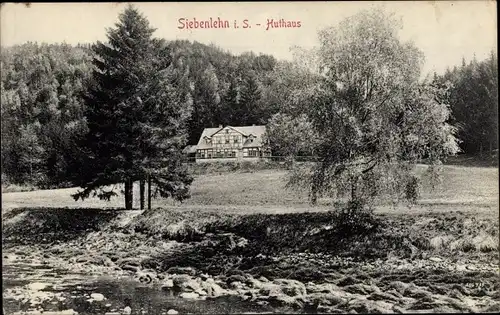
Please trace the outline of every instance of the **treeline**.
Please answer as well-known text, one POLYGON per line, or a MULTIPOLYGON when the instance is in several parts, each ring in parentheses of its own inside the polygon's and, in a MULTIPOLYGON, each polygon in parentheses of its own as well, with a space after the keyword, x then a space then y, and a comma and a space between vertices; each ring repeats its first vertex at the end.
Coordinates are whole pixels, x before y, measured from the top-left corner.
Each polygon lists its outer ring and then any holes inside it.
MULTIPOLYGON (((71 185, 70 176, 81 153, 77 143, 78 138, 87 132, 83 94, 89 82, 93 68, 93 52, 90 45, 45 44, 28 43, 2 49, 1 61, 2 183, 30 183, 44 188, 71 185)), ((277 61, 273 56, 248 53, 236 56, 215 46, 180 40, 167 42, 164 59, 171 59, 170 65, 177 81, 175 85, 186 98, 192 109, 191 117, 188 124, 188 144, 196 144, 204 128, 221 125, 245 125, 281 122, 289 117, 301 117, 314 86, 319 78, 310 73, 305 51, 296 50, 295 62, 277 61)), ((493 54, 489 59, 479 62, 474 60, 434 78, 436 83, 442 85, 448 80, 452 85, 448 96, 453 116, 453 124, 459 127, 462 148, 467 154, 498 149, 498 100, 497 57, 493 54)), ((295 121, 290 121, 290 128, 310 130, 306 123, 295 126, 295 121)), ((274 152, 273 155, 290 153, 274 152)))
POLYGON ((460 145, 463 152, 470 154, 481 154, 498 150, 498 62, 496 54, 492 52, 486 60, 478 61, 475 58, 467 63, 464 59, 461 66, 449 69, 442 75, 438 75, 434 74, 434 82, 440 85, 449 84, 448 102, 452 112, 451 123, 458 128, 458 137, 461 141, 460 145))
MULTIPOLYGON (((58 187, 69 183, 68 178, 80 153, 77 144, 77 138, 86 133, 83 94, 89 82, 93 66, 93 54, 90 45, 45 44, 28 43, 3 49, 1 59, 2 74, 1 85, 2 144, 2 182, 30 183, 43 187, 58 187)), ((172 70, 176 74, 178 91, 187 97, 193 110, 188 129, 189 143, 195 145, 205 127, 215 127, 220 124, 233 125, 263 124, 279 110, 276 94, 282 92, 269 89, 279 63, 273 56, 248 53, 234 56, 216 47, 188 41, 173 41, 167 43, 165 59, 169 59, 172 70)))

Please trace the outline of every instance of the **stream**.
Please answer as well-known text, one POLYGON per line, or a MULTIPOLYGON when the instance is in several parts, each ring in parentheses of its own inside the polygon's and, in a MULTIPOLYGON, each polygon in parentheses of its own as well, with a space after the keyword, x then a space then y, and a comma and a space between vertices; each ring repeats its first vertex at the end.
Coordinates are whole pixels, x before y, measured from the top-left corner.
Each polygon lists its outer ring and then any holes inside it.
POLYGON ((270 307, 246 301, 234 296, 202 300, 192 300, 180 298, 176 292, 142 284, 129 278, 120 278, 108 276, 95 276, 86 274, 70 273, 62 270, 58 270, 42 264, 38 265, 18 263, 10 264, 3 263, 3 306, 5 314, 130 314, 150 314, 203 313, 271 313, 279 311, 270 307))

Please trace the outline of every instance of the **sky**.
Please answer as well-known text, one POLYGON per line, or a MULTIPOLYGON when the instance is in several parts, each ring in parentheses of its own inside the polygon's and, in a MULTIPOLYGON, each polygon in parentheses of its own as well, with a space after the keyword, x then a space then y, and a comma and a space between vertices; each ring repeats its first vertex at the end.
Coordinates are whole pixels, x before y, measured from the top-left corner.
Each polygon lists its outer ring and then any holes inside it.
MULTIPOLYGON (((469 61, 475 55, 478 60, 486 58, 492 50, 497 51, 497 31, 496 2, 479 0, 471 1, 414 1, 362 2, 322 1, 292 2, 194 2, 134 3, 141 13, 145 15, 156 30, 154 36, 169 40, 182 39, 216 45, 235 54, 250 51, 274 55, 278 59, 292 59, 290 48, 295 45, 310 48, 318 44, 317 32, 323 28, 337 25, 341 20, 354 14, 358 11, 373 6, 380 6, 402 18, 403 28, 399 34, 402 41, 411 40, 424 52, 426 60, 423 70, 424 73, 436 72, 441 73, 448 67, 461 64, 462 57, 469 61), (201 21, 220 18, 229 22, 231 28, 207 29, 180 29, 180 18, 192 21, 196 20, 201 21), (266 30, 268 19, 300 22, 300 28, 272 28, 266 30), (251 27, 244 29, 242 22, 246 19, 251 27), (239 24, 240 28, 234 28, 235 20, 239 24)), ((30 41, 35 42, 58 43, 65 42, 70 44, 89 43, 106 40, 106 28, 114 27, 119 15, 126 7, 127 3, 33 3, 28 7, 24 4, 2 3, 0 15, 0 42, 3 47, 30 41)))

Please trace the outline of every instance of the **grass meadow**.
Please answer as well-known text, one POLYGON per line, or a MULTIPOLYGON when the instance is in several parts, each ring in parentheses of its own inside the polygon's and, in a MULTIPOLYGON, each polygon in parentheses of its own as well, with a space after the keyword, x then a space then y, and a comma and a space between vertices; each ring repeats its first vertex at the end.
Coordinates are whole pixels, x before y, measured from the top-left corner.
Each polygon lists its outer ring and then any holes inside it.
MULTIPOLYGON (((191 198, 181 203, 166 199, 153 199, 153 208, 172 208, 186 210, 203 210, 235 213, 273 213, 323 211, 330 209, 334 200, 325 198, 319 200, 318 205, 313 207, 309 204, 306 191, 299 192, 285 189, 286 171, 275 169, 254 170, 227 172, 216 172, 196 175, 191 188, 191 198)), ((434 190, 424 183, 419 203, 411 208, 404 206, 381 205, 377 208, 378 212, 410 211, 414 212, 431 210, 436 211, 498 211, 498 167, 474 167, 451 165, 445 165, 441 182, 434 190)), ((123 196, 113 197, 109 202, 100 200, 96 198, 90 198, 83 201, 74 201, 70 194, 77 192, 79 188, 68 188, 66 189, 42 190, 2 193, 2 210, 7 211, 12 208, 25 207, 112 208, 123 208, 124 204, 123 196)), ((134 195, 134 207, 139 208, 139 189, 136 184, 134 195)), ((418 174, 424 173, 426 166, 420 164, 417 169, 418 174)))

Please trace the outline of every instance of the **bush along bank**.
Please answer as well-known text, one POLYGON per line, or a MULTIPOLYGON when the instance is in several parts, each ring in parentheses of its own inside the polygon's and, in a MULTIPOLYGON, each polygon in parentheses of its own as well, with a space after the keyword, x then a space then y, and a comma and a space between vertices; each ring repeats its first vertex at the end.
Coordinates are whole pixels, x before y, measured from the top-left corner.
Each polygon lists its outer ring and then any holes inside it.
POLYGON ((263 170, 273 170, 286 169, 286 165, 282 162, 273 161, 269 160, 264 160, 256 162, 250 162, 246 161, 238 162, 208 163, 188 163, 188 168, 191 174, 197 175, 210 174, 218 174, 238 172, 245 173, 250 173, 255 172, 263 170))
POLYGON ((498 220, 461 213, 453 213, 410 215, 378 215, 335 211, 320 213, 229 215, 209 212, 156 209, 132 216, 124 211, 97 211, 93 213, 83 210, 76 215, 66 208, 47 216, 47 209, 32 210, 27 209, 16 211, 3 218, 7 255, 24 259, 40 259, 78 271, 134 276, 139 282, 178 292, 181 298, 202 299, 228 295, 234 295, 263 304, 299 310, 308 309, 319 312, 394 312, 426 310, 433 311, 479 311, 494 310, 498 305, 498 266, 491 261, 498 261, 498 220), (53 233, 55 227, 59 227, 64 239, 53 233), (29 240, 29 234, 38 236, 29 240))

